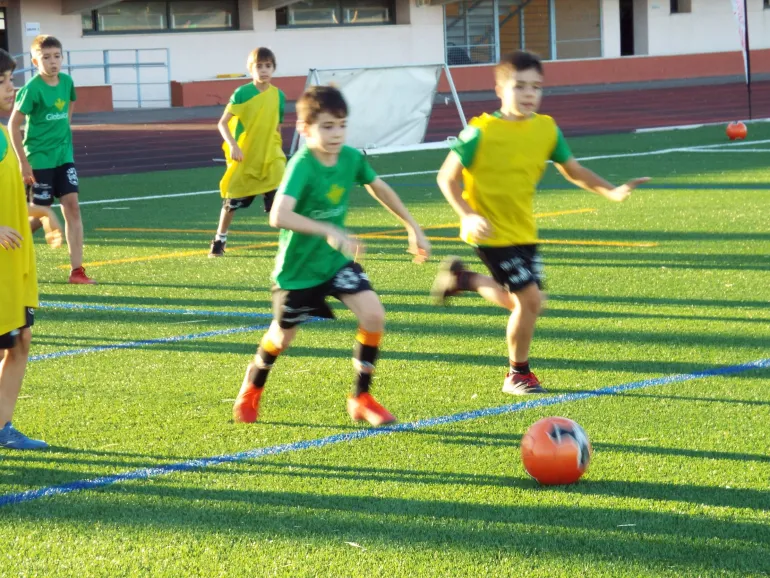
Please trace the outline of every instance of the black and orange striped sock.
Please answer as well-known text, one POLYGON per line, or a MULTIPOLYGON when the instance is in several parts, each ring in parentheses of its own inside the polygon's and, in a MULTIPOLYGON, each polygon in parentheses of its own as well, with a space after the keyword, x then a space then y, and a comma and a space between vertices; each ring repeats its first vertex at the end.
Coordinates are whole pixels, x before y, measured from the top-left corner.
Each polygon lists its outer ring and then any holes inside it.
POLYGON ((382 332, 369 332, 359 327, 356 337, 356 344, 354 349, 353 362, 357 374, 354 386, 354 396, 358 397, 361 393, 368 393, 375 367, 375 363, 379 352, 379 345, 382 338, 382 332))
POLYGON ((257 371, 252 381, 253 386, 259 389, 264 387, 270 370, 281 351, 270 339, 265 336, 262 340, 258 349, 256 357, 257 371))

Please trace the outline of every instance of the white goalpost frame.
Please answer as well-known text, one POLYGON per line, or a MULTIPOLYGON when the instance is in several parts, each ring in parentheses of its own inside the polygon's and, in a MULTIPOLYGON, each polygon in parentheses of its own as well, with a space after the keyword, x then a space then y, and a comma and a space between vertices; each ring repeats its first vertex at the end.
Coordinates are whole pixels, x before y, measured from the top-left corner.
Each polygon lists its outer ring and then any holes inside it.
MULTIPOLYGON (((323 69, 311 68, 308 73, 305 85, 305 90, 311 86, 323 84, 320 79, 319 72, 348 72, 362 70, 388 70, 433 67, 440 68, 446 77, 455 106, 463 129, 468 125, 465 116, 449 67, 446 63, 430 63, 424 64, 365 67, 352 67, 323 69)), ((408 152, 412 151, 444 149, 449 147, 450 140, 428 143, 423 142, 426 134, 430 116, 427 117, 425 125, 425 130, 419 144, 411 145, 388 146, 369 148, 365 147, 361 149, 364 153, 371 155, 385 154, 397 152, 408 152)), ((289 153, 291 157, 296 151, 300 141, 300 134, 295 126, 289 153)), ((440 81, 440 74, 431 96, 431 112, 433 108, 440 81)))

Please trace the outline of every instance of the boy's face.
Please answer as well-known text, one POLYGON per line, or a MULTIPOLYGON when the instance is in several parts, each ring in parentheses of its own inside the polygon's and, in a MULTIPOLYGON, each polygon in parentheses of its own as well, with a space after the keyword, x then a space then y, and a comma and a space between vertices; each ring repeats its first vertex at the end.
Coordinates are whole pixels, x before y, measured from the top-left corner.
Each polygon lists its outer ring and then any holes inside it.
POLYGON ((44 48, 34 55, 32 61, 42 75, 52 77, 58 75, 61 69, 63 57, 61 49, 54 47, 50 48, 44 48))
POLYGON ((251 73, 254 81, 265 84, 271 82, 275 69, 274 64, 270 61, 261 61, 251 65, 251 73))
POLYGON ((542 97, 543 77, 535 68, 514 72, 513 78, 501 85, 496 85, 496 94, 501 100, 503 111, 517 116, 528 117, 539 109, 542 97))
POLYGON ((335 154, 339 153, 345 141, 347 122, 347 117, 339 118, 332 114, 327 112, 321 112, 318 117, 317 122, 311 125, 305 124, 301 124, 301 131, 311 149, 316 149, 328 154, 335 154))
POLYGON ((0 110, 5 111, 10 111, 14 108, 15 94, 15 88, 13 82, 13 72, 9 70, 4 72, 0 75, 0 110))

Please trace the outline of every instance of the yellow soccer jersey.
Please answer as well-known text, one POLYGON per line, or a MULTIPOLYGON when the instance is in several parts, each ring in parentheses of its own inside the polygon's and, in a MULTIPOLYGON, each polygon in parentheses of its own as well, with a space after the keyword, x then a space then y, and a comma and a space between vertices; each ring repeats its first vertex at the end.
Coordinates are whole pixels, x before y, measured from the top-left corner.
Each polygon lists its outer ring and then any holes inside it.
MULTIPOLYGON (((484 241, 484 245, 496 247, 537 243, 537 230, 535 225, 533 203, 535 190, 544 172, 548 160, 560 163, 567 162, 572 154, 559 128, 550 116, 536 114, 527 120, 511 121, 503 119, 499 113, 485 114, 472 119, 451 147, 458 156, 463 166, 464 189, 463 196, 473 210, 488 220, 492 228, 492 235, 484 241)), ((473 239, 463 238, 466 243, 475 244, 473 239)))
POLYGON ((22 244, 20 248, 9 250, 0 247, 0 331, 1 335, 22 327, 25 323, 25 307, 38 307, 38 292, 33 239, 28 219, 26 195, 17 157, 10 144, 7 129, 0 125, 0 203, 0 225, 11 227, 22 235, 22 244))
POLYGON ((230 149, 226 141, 223 145, 227 166, 226 172, 220 182, 220 193, 223 198, 240 198, 253 196, 276 190, 280 184, 286 165, 286 158, 282 148, 282 138, 277 126, 283 122, 285 99, 284 93, 274 86, 270 86, 266 91, 260 92, 252 82, 242 86, 234 92, 225 110, 233 115, 228 127, 245 156, 241 163, 231 160, 230 149))

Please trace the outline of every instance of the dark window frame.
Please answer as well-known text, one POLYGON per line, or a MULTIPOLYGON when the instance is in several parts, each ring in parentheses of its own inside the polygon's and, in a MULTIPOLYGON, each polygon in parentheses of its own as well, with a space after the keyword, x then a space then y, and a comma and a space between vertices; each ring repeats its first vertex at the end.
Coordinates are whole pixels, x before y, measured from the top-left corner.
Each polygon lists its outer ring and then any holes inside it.
MULTIPOLYGON (((284 24, 280 23, 281 18, 288 23, 288 14, 293 5, 286 6, 276 10, 276 28, 280 30, 291 29, 314 28, 362 27, 381 26, 389 26, 397 24, 396 9, 397 0, 384 0, 384 2, 390 10, 390 20, 386 22, 350 23, 346 22, 341 18, 339 23, 317 24, 284 24)), ((341 15, 346 4, 343 0, 336 0, 337 9, 341 15)), ((301 2, 295 3, 300 4, 301 2)))
POLYGON ((691 0, 670 0, 670 14, 685 14, 692 13, 692 4, 691 0))
MULTIPOLYGON (((215 27, 199 29, 195 28, 186 29, 184 28, 171 28, 172 17, 171 4, 181 0, 159 0, 165 3, 166 28, 161 30, 155 29, 137 29, 113 31, 98 30, 98 17, 99 9, 90 10, 91 20, 91 30, 82 29, 83 36, 91 36, 139 34, 159 34, 194 33, 232 31, 236 31, 240 29, 240 19, 239 2, 236 0, 220 0, 231 2, 234 7, 233 18, 233 23, 231 27, 215 27)), ((138 3, 137 4, 146 0, 124 0, 118 4, 138 3)), ((88 13, 83 13, 84 16, 88 13)))

